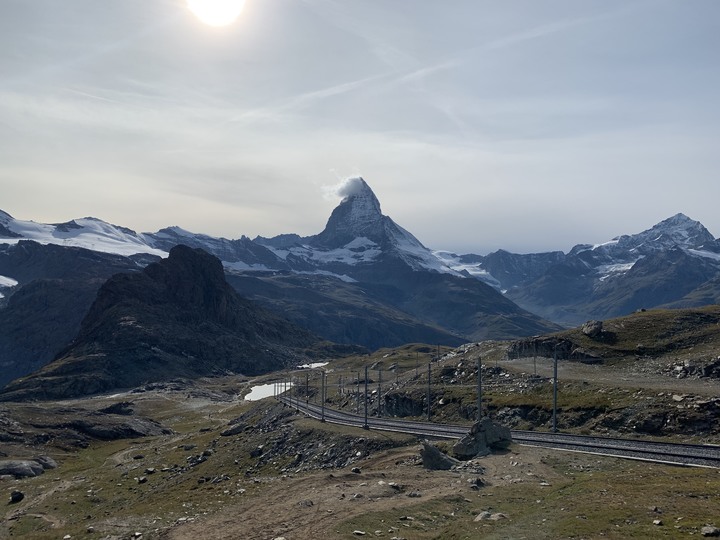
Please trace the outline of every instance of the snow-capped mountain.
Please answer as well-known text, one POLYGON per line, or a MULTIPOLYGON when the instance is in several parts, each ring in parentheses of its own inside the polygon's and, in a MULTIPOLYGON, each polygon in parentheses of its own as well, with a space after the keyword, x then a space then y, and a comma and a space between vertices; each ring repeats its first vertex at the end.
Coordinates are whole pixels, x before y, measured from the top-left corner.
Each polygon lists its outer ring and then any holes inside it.
POLYGON ((335 275, 341 279, 352 280, 353 266, 377 263, 380 259, 392 258, 400 260, 413 269, 458 274, 409 232, 398 225, 389 217, 382 214, 379 201, 371 189, 362 178, 352 178, 346 182, 343 190, 344 198, 332 213, 324 230, 317 235, 308 237, 288 234, 272 238, 257 237, 254 241, 244 236, 237 240, 232 240, 194 233, 175 226, 162 229, 154 233, 140 233, 90 217, 59 224, 46 224, 16 220, 4 212, 0 216, 0 243, 13 244, 22 239, 32 240, 38 243, 80 247, 97 251, 127 256, 139 253, 165 257, 171 248, 179 244, 203 249, 221 259, 227 268, 236 270, 289 271, 335 275))
MULTIPOLYGON (((458 262, 474 267, 469 273, 487 272, 511 298, 522 307, 557 322, 573 325, 588 319, 623 315, 636 309, 652 307, 679 302, 679 305, 697 305, 697 299, 684 304, 682 300, 695 289, 720 274, 720 244, 702 224, 682 214, 677 214, 638 234, 620 236, 598 245, 581 244, 574 247, 566 254, 560 252, 520 255, 499 251, 483 257, 473 256, 456 257, 458 262)), ((707 304, 720 300, 720 291, 714 296, 703 295, 707 304)))
POLYGON ((459 255, 444 251, 431 251, 409 232, 382 213, 380 202, 363 178, 352 178, 345 183, 340 193, 343 199, 331 214, 323 231, 316 235, 305 237, 293 234, 232 240, 194 233, 178 227, 169 227, 154 233, 139 233, 92 218, 83 218, 60 224, 44 224, 17 220, 0 211, 0 246, 28 239, 44 244, 83 247, 90 250, 127 256, 139 253, 162 258, 176 245, 181 244, 205 250, 221 259, 228 272, 276 272, 337 278, 348 283, 384 281, 397 282, 397 276, 406 272, 426 272, 478 281, 490 286, 529 311, 563 324, 575 324, 588 318, 623 314, 629 310, 681 301, 687 295, 713 302, 706 286, 702 295, 691 295, 692 291, 720 272, 720 244, 702 224, 682 214, 677 214, 640 233, 620 236, 598 245, 579 244, 567 252, 516 254, 502 250, 483 256, 471 254, 459 255), (664 283, 662 294, 647 292, 660 283, 664 283))
MULTIPOLYGON (((380 203, 364 179, 359 177, 347 180, 341 193, 344 197, 332 213, 323 231, 317 235, 303 238, 287 235, 283 235, 273 238, 255 238, 256 242, 267 247, 293 268, 299 264, 307 269, 314 267, 337 271, 341 266, 353 266, 379 262, 383 258, 395 258, 401 260, 413 269, 435 271, 455 274, 456 272, 446 265, 408 231, 398 225, 389 217, 382 214, 380 203)), ((347 268, 343 274, 349 273, 347 268)))
POLYGON ((105 253, 111 253, 126 256, 143 253, 165 257, 167 252, 154 248, 152 238, 135 232, 127 228, 113 225, 96 218, 90 217, 75 219, 65 223, 55 224, 45 224, 28 221, 17 220, 8 214, 0 211, 0 244, 13 244, 23 239, 35 241, 42 244, 51 244, 83 248, 105 253))

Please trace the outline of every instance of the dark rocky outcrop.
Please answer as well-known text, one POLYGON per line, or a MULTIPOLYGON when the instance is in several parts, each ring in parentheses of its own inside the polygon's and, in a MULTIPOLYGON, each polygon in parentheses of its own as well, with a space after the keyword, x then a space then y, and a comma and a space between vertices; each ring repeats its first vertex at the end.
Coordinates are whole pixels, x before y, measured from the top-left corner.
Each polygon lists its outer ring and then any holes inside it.
MULTIPOLYGON (((77 339, 51 363, 35 374, 12 382, 0 395, 0 400, 47 399, 72 397, 137 386, 149 382, 234 372, 255 375, 301 363, 322 354, 328 347, 318 337, 262 309, 237 294, 225 281, 222 265, 218 259, 199 249, 177 246, 171 250, 169 257, 146 267, 142 272, 115 275, 102 286, 82 325, 77 339)), ((357 353, 358 348, 344 347, 357 353)), ((336 346, 331 352, 339 353, 336 346)))

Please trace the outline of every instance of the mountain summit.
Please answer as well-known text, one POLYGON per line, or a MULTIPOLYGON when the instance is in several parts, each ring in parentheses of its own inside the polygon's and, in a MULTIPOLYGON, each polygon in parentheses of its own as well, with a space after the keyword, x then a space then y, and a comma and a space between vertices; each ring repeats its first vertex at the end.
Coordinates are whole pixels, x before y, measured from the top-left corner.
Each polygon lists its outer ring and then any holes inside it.
POLYGON ((382 232, 384 218, 382 214, 379 201, 367 183, 360 176, 348 180, 341 188, 339 194, 344 197, 341 202, 332 213, 323 232, 315 237, 317 243, 332 248, 340 247, 359 237, 366 237, 377 242, 382 232))

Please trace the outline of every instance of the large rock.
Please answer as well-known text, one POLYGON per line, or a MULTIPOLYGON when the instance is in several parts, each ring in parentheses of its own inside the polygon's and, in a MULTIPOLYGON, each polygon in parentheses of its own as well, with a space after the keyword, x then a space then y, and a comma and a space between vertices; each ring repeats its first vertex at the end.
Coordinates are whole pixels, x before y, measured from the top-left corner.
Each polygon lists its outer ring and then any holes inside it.
POLYGON ((43 473, 45 469, 41 464, 33 460, 4 460, 0 462, 0 475, 11 475, 17 478, 34 477, 43 473))
POLYGON ((601 335, 603 330, 603 322, 596 320, 590 320, 583 324, 582 329, 583 334, 584 334, 591 338, 595 338, 601 335))
POLYGON ((459 463, 458 461, 444 454, 437 448, 427 441, 422 442, 421 456, 424 468, 431 470, 448 470, 459 463))
POLYGON ((468 460, 473 458, 490 454, 492 449, 504 449, 508 447, 512 441, 511 433, 508 428, 492 422, 489 418, 485 417, 473 425, 468 434, 457 442, 453 448, 453 453, 455 457, 461 460, 468 460))

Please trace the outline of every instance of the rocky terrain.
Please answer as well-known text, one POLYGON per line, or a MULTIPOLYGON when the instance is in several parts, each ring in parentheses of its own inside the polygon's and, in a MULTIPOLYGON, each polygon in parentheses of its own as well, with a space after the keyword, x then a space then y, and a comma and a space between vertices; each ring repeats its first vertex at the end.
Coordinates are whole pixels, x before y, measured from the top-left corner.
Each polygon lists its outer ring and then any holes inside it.
MULTIPOLYGON (((293 395, 317 403, 320 395, 320 370, 292 370, 257 378, 230 376, 170 380, 116 393, 78 399, 27 403, 7 402, 0 404, 0 488, 7 497, 0 526, 0 538, 197 538, 301 539, 310 537, 439 538, 680 538, 716 535, 720 476, 715 469, 685 468, 513 445, 484 456, 428 470, 423 454, 428 445, 413 437, 333 425, 300 416, 270 397, 254 403, 242 400, 252 385, 273 381, 294 381, 293 395)), ((570 341, 573 349, 590 339, 598 362, 571 355, 559 359, 558 425, 561 431, 719 444, 720 380, 716 369, 720 334, 712 307, 701 310, 643 312, 540 338, 534 344, 570 341), (631 349, 627 344, 640 341, 656 346, 631 349), (603 345, 602 332, 614 332, 614 338, 603 345)), ((550 427, 552 359, 528 353, 527 341, 464 344, 456 349, 415 345, 338 359, 325 366, 327 406, 355 410, 365 382, 358 377, 368 366, 369 414, 425 418, 429 363, 432 420, 471 425, 477 413, 475 389, 478 359, 482 363, 484 411, 493 421, 509 427, 542 430, 550 427)), ((431 441, 433 449, 453 454, 453 441, 431 441)))

